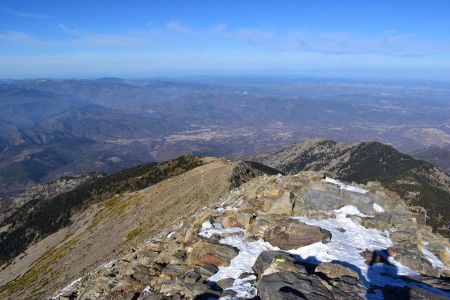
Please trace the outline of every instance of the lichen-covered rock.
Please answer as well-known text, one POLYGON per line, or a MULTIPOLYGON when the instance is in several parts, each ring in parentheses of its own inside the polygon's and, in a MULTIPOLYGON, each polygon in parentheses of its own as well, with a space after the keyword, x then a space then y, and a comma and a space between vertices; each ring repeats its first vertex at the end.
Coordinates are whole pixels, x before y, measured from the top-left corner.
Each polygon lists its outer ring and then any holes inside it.
POLYGON ((327 231, 316 226, 308 225, 292 219, 285 219, 265 232, 263 236, 263 239, 272 245, 278 247, 283 250, 289 250, 312 244, 318 242, 328 243, 331 238, 331 234, 327 231))
POLYGON ((193 247, 189 255, 189 261, 193 264, 203 266, 201 265, 210 264, 216 266, 228 266, 232 258, 233 258, 238 254, 238 250, 233 247, 227 245, 210 243, 203 241, 198 241, 193 247))
POLYGON ((302 273, 283 271, 268 274, 262 276, 257 285, 259 293, 259 297, 263 300, 302 299, 322 299, 324 300, 333 299, 332 295, 325 285, 322 282, 319 277, 302 273))
POLYGON ((317 267, 315 270, 316 273, 321 273, 323 274, 330 279, 334 280, 338 280, 345 276, 348 277, 354 278, 359 281, 359 275, 353 270, 347 267, 343 266, 339 264, 327 262, 321 262, 317 267))
MULTIPOLYGON (((293 257, 286 252, 278 251, 263 251, 257 258, 252 268, 258 276, 262 275, 268 268, 274 264, 277 265, 282 266, 286 269, 287 264, 291 266, 295 265, 295 261, 293 257)), ((306 272, 303 266, 299 265, 296 271, 302 272, 306 272)))

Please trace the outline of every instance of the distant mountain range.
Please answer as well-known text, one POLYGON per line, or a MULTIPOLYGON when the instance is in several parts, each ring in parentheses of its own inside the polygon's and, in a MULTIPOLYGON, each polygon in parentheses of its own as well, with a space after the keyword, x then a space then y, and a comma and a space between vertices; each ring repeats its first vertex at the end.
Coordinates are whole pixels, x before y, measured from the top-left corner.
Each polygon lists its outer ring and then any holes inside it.
MULTIPOLYGON (((153 79, 128 81, 120 78, 102 78, 95 80, 9 80, 0 85, 0 199, 16 195, 28 186, 64 176, 74 176, 97 172, 110 172, 148 161, 163 161, 187 153, 240 158, 277 150, 292 143, 319 136, 346 142, 355 142, 363 140, 375 140, 390 144, 409 154, 431 146, 447 147, 450 143, 450 108, 447 100, 450 88, 447 84, 415 82, 365 82, 357 81, 256 78, 209 78, 186 80, 153 79)), ((432 162, 443 168, 437 161, 431 158, 432 162)))

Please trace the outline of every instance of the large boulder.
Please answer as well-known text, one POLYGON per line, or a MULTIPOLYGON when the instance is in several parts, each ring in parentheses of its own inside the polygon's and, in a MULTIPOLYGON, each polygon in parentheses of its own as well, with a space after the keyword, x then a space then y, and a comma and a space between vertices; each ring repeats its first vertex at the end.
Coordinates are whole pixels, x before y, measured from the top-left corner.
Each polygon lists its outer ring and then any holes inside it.
POLYGON ((267 230, 263 235, 263 239, 272 245, 278 247, 283 250, 290 250, 315 243, 319 242, 328 243, 331 238, 331 233, 328 231, 319 227, 305 224, 293 219, 283 219, 276 225, 267 230))
POLYGON ((210 243, 203 241, 197 241, 194 245, 189 255, 189 259, 190 263, 195 264, 201 266, 206 264, 210 264, 216 266, 228 266, 233 258, 238 255, 238 250, 231 246, 227 245, 210 243))
MULTIPOLYGON (((335 185, 328 185, 317 183, 313 184, 303 192, 302 197, 304 200, 304 205, 306 209, 311 210, 330 210, 337 209, 342 206, 342 201, 341 201, 339 188, 335 185)), ((295 207, 296 211, 302 208, 300 207, 295 207)))
POLYGON ((374 199, 372 198, 370 193, 366 193, 366 194, 354 192, 352 191, 342 190, 341 193, 341 199, 343 206, 350 205, 356 206, 360 212, 361 212, 368 215, 372 215, 376 212, 373 206, 374 202, 374 199))
POLYGON ((359 295, 364 292, 359 281, 359 275, 349 268, 333 263, 322 263, 318 266, 305 261, 299 260, 295 257, 285 252, 279 251, 263 251, 256 260, 253 269, 258 278, 257 286, 259 291, 259 295, 261 299, 362 299, 359 295))
POLYGON ((266 199, 263 205, 263 206, 262 210, 270 214, 279 214, 277 215, 291 214, 293 210, 295 203, 295 198, 294 194, 290 193, 289 191, 285 191, 285 192, 280 195, 282 196, 275 198, 277 199, 269 199, 271 198, 266 199))
POLYGON ((306 272, 306 270, 303 266, 299 265, 295 266, 295 259, 289 254, 285 252, 279 251, 263 251, 257 258, 253 266, 254 271, 259 277, 270 267, 274 268, 275 265, 281 268, 288 269, 292 270, 294 265, 297 272, 306 272))
POLYGON ((263 251, 258 257, 254 264, 253 269, 258 277, 257 288, 261 299, 327 299, 333 298, 331 294, 327 289, 318 276, 311 274, 313 270, 310 264, 303 262, 297 262, 291 254, 279 251, 263 251))
POLYGON ((341 278, 346 277, 355 278, 356 280, 360 279, 359 275, 353 270, 347 267, 343 266, 339 264, 327 262, 321 262, 317 267, 315 270, 316 273, 320 273, 324 274, 327 278, 334 280, 340 280, 341 278))
POLYGON ((262 300, 302 299, 333 299, 332 295, 326 287, 321 281, 319 277, 297 272, 279 271, 262 276, 257 285, 259 296, 262 300))

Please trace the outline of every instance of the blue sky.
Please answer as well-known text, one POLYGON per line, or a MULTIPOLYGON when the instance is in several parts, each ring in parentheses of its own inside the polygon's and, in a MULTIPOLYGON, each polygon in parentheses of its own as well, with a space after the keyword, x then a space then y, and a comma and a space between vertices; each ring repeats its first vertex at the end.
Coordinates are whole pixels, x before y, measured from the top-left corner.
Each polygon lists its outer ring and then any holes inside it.
POLYGON ((399 1, 300 1, 211 1, 48 1, 0 0, 0 78, 65 77, 91 77, 111 76, 137 78, 183 74, 293 74, 318 76, 361 77, 450 80, 450 1, 399 1))

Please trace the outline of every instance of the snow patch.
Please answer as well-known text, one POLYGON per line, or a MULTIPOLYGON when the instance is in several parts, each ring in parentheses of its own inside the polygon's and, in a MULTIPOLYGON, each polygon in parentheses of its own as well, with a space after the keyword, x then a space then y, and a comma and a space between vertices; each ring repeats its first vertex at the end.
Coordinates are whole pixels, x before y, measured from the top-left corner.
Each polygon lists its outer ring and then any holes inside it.
POLYGON ((230 236, 220 240, 220 243, 232 246, 239 249, 239 253, 236 257, 232 259, 228 267, 219 267, 219 271, 208 279, 212 281, 217 281, 222 279, 229 278, 238 279, 243 273, 248 272, 253 272, 252 268, 257 258, 262 251, 269 250, 279 250, 279 249, 262 240, 250 241, 245 240, 245 238, 238 236, 230 236))
POLYGON ((327 177, 322 181, 329 183, 334 184, 339 186, 341 190, 345 190, 353 192, 365 194, 369 192, 368 191, 359 187, 345 184, 342 182, 338 180, 328 177, 327 177))
POLYGON ((343 213, 336 215, 336 219, 313 220, 306 217, 295 217, 293 218, 307 224, 321 227, 332 233, 332 239, 328 244, 316 243, 293 250, 288 252, 298 255, 303 259, 307 261, 313 259, 317 261, 337 261, 344 262, 349 267, 360 273, 364 281, 370 285, 383 286, 387 284, 403 286, 406 284, 401 280, 397 280, 383 274, 398 275, 417 275, 419 274, 405 266, 391 259, 392 266, 384 264, 375 264, 371 266, 367 265, 360 253, 365 250, 376 251, 384 250, 394 245, 387 235, 375 229, 369 229, 364 227, 353 220, 345 217, 348 211, 352 211, 353 209, 346 208, 343 213), (342 227, 345 231, 341 232, 342 227))
MULTIPOLYGON (((328 213, 335 214, 336 218, 320 220, 313 220, 306 217, 293 217, 293 218, 309 225, 318 226, 331 232, 332 238, 330 242, 326 244, 320 242, 285 252, 298 256, 299 259, 313 263, 319 263, 323 261, 340 263, 356 271, 367 287, 371 287, 371 292, 366 294, 367 299, 383 299, 381 288, 387 285, 405 286, 409 284, 402 280, 398 275, 419 275, 418 273, 396 261, 391 257, 387 258, 390 264, 378 263, 367 265, 364 258, 361 254, 364 250, 381 253, 394 245, 389 237, 389 231, 381 232, 375 229, 366 228, 353 219, 346 217, 349 215, 363 217, 370 217, 360 212, 354 205, 348 205, 328 213)), ((245 278, 239 278, 245 273, 253 273, 252 267, 260 253, 267 250, 276 251, 280 249, 263 240, 247 240, 243 234, 245 232, 241 227, 225 228, 220 224, 207 221, 202 224, 199 235, 206 238, 210 238, 215 235, 221 236, 219 243, 233 246, 239 250, 238 255, 231 260, 229 266, 225 267, 221 266, 216 274, 212 275, 208 280, 212 282, 216 282, 222 279, 230 278, 234 279, 233 285, 226 289, 235 291, 237 295, 232 297, 228 296, 220 299, 251 299, 257 295, 257 288, 249 282, 254 280, 256 276, 252 275, 245 278)), ((427 250, 424 243, 423 252, 433 265, 440 266, 444 265, 431 252, 427 250)), ((423 285, 419 286, 435 293, 443 292, 423 285)), ((384 210, 381 206, 376 207, 374 203, 374 210, 379 211, 384 210)))
POLYGON ((56 300, 58 297, 62 296, 65 292, 69 291, 77 284, 82 280, 82 277, 79 278, 73 281, 68 285, 61 290, 57 295, 50 297, 51 300, 56 300))
POLYGON ((257 290, 252 283, 246 282, 255 278, 255 276, 250 276, 243 279, 238 278, 245 272, 253 273, 252 267, 262 251, 269 250, 279 250, 279 249, 262 240, 252 241, 247 241, 244 237, 238 236, 231 236, 220 240, 220 243, 232 246, 239 249, 239 253, 236 257, 232 259, 228 267, 219 267, 219 271, 208 279, 215 282, 222 279, 229 278, 235 279, 232 286, 226 289, 235 291, 237 294, 229 299, 254 299, 257 295, 257 290))
POLYGON ((428 245, 428 242, 423 242, 422 247, 421 246, 422 253, 427 260, 431 263, 433 267, 438 268, 444 268, 445 266, 443 262, 430 251, 425 247, 428 245))
MULTIPOLYGON (((279 250, 279 249, 262 240, 252 241, 248 241, 241 235, 231 235, 220 240, 219 243, 236 247, 239 251, 238 255, 231 260, 229 266, 225 267, 221 266, 218 272, 211 276, 208 280, 214 282, 222 279, 231 278, 235 279, 233 285, 226 289, 235 291, 237 294, 233 297, 223 297, 220 299, 251 299, 257 296, 257 290, 252 284, 247 281, 255 279, 255 276, 250 276, 242 279, 238 278, 245 272, 253 273, 252 267, 261 252, 267 250, 279 250)), ((223 228, 220 224, 216 223, 212 224, 209 220, 202 224, 202 228, 199 233, 200 236, 209 238, 215 235, 222 235, 238 233, 242 233, 244 230, 236 227, 230 228, 223 228)))
POLYGON ((214 235, 223 235, 243 232, 243 230, 244 229, 235 227, 229 228, 223 228, 222 224, 216 223, 212 224, 210 221, 206 221, 202 223, 202 227, 199 232, 199 235, 206 238, 210 238, 214 235))
POLYGON ((216 212, 221 213, 225 211, 226 210, 222 207, 219 207, 215 209, 216 212))
MULTIPOLYGON (((339 261, 358 272, 363 280, 368 284, 381 287, 387 284, 404 286, 406 282, 390 276, 403 275, 417 275, 417 273, 390 258, 391 265, 381 263, 368 266, 360 253, 367 249, 371 251, 384 250, 393 245, 387 234, 374 229, 368 229, 346 216, 350 215, 365 216, 354 206, 348 205, 334 212, 337 217, 323 220, 312 220, 306 217, 296 217, 292 218, 307 224, 321 227, 328 230, 332 233, 332 239, 328 244, 316 243, 285 252, 297 255, 303 260, 318 263, 322 261, 339 261)), ((263 240, 249 241, 242 234, 232 235, 236 233, 241 233, 245 230, 238 228, 223 228, 220 224, 206 221, 202 225, 199 235, 210 238, 214 235, 232 234, 219 240, 220 243, 239 248, 239 254, 232 259, 228 267, 219 267, 219 271, 207 280, 215 282, 227 278, 236 279, 229 289, 238 293, 237 298, 253 298, 257 292, 254 286, 239 277, 246 272, 252 273, 252 267, 260 253, 267 250, 279 251, 280 249, 263 240)))
POLYGON ((112 267, 116 261, 117 260, 112 259, 114 260, 111 260, 107 262, 100 266, 100 269, 108 269, 112 267))
POLYGON ((359 210, 356 206, 352 205, 346 205, 339 209, 332 211, 336 216, 344 217, 345 219, 346 215, 353 215, 365 218, 366 217, 371 217, 367 215, 359 211, 359 210))
POLYGON ((385 212, 384 208, 376 203, 374 203, 373 206, 374 210, 379 213, 383 213, 385 212))

